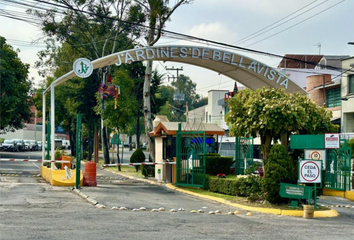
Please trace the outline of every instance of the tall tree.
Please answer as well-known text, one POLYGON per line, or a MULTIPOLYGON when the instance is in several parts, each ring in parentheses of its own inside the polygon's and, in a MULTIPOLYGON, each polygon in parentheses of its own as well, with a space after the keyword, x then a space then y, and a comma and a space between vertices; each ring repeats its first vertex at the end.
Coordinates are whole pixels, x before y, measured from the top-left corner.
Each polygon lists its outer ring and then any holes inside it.
POLYGON ((287 149, 290 133, 313 134, 321 134, 327 132, 335 132, 338 126, 331 123, 330 120, 332 113, 324 109, 324 107, 319 107, 306 96, 300 95, 299 93, 291 94, 284 93, 284 89, 262 88, 255 91, 248 89, 241 91, 228 101, 229 112, 226 116, 226 121, 230 129, 230 133, 236 136, 250 136, 255 137, 259 136, 261 140, 261 146, 264 159, 267 159, 269 154, 272 140, 275 142, 280 139, 282 143, 287 149))
POLYGON ((32 100, 30 95, 32 83, 28 78, 29 69, 29 65, 22 63, 18 56, 18 52, 14 51, 12 46, 8 45, 4 37, 0 36, 0 73, 1 85, 0 89, 1 103, 0 113, 1 117, 0 126, 0 131, 9 131, 23 128, 23 123, 29 121, 32 115, 30 111, 30 107, 32 103, 32 100))
MULTIPOLYGON (((147 46, 153 46, 160 38, 162 34, 162 31, 166 22, 171 16, 176 9, 183 4, 186 4, 192 2, 192 0, 177 0, 175 4, 171 8, 167 5, 169 5, 169 0, 135 0, 138 5, 143 7, 143 9, 147 12, 148 18, 148 24, 149 28, 146 40, 147 40, 147 46)), ((154 155, 152 151, 154 146, 148 133, 152 130, 152 123, 151 96, 151 81, 153 65, 152 61, 147 61, 145 73, 144 88, 144 120, 146 135, 149 143, 150 149, 150 154, 154 162, 154 155)))
MULTIPOLYGON (((142 13, 140 5, 132 5, 131 1, 119 0, 108 0, 104 1, 96 0, 85 0, 81 1, 71 0, 52 0, 61 7, 43 12, 35 11, 34 14, 38 16, 42 21, 42 30, 46 34, 48 46, 46 50, 39 53, 41 60, 38 64, 39 67, 46 67, 44 71, 57 66, 51 57, 56 55, 56 47, 55 43, 67 43, 82 57, 94 60, 113 53, 120 49, 131 48, 134 40, 140 37, 140 29, 137 24, 145 22, 145 15, 142 13)), ((83 93, 95 103, 94 92, 92 86, 98 87, 99 83, 105 83, 111 67, 107 66, 94 72, 96 75, 94 83, 85 85, 83 93)), ((105 144, 108 140, 103 136, 107 136, 106 129, 104 126, 101 132, 104 149, 105 162, 109 162, 108 146, 105 144)), ((88 121, 94 119, 94 114, 91 109, 85 117, 88 121)))

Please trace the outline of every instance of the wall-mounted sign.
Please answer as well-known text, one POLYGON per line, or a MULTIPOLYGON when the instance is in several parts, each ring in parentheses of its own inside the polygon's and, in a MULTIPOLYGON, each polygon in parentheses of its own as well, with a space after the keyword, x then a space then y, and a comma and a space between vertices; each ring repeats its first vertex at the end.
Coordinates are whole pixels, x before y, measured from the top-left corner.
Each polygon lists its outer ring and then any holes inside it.
POLYGON ((322 162, 323 161, 307 160, 301 160, 299 163, 299 182, 302 183, 321 183, 321 172, 322 166, 321 168, 322 162))
POLYGON ((325 148, 328 149, 336 149, 340 148, 340 138, 339 133, 326 133, 325 136, 325 148))
POLYGON ((316 160, 322 160, 322 169, 325 170, 326 170, 326 150, 306 150, 305 148, 305 159, 316 160))
POLYGON ((76 75, 81 78, 85 78, 89 77, 92 73, 93 69, 93 65, 92 65, 91 61, 85 58, 80 58, 76 60, 75 61, 73 65, 73 70, 76 75))

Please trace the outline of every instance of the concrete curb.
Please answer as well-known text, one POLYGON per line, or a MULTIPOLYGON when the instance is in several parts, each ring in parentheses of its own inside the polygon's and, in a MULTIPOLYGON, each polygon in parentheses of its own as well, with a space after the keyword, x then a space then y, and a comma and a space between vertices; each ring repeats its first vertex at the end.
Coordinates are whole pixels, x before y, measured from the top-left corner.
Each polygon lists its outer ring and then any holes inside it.
MULTIPOLYGON (((165 186, 170 189, 176 191, 202 198, 212 200, 231 206, 245 210, 250 211, 260 212, 263 213, 288 216, 302 217, 303 215, 303 210, 285 210, 268 208, 254 207, 239 204, 230 202, 230 201, 220 198, 217 197, 207 196, 200 194, 188 191, 188 190, 181 189, 169 183, 165 185, 165 186)), ((314 217, 317 218, 331 217, 335 217, 339 216, 339 214, 336 210, 332 209, 331 210, 323 211, 314 211, 314 217)))
MULTIPOLYGON (((110 172, 127 178, 144 182, 151 184, 160 185, 164 185, 168 188, 172 190, 180 192, 198 197, 215 201, 244 210, 264 213, 271 214, 289 216, 299 217, 303 217, 303 210, 285 210, 268 208, 254 207, 233 203, 227 200, 221 198, 203 195, 179 188, 169 183, 165 184, 156 182, 151 180, 138 178, 123 174, 113 171, 107 169, 101 168, 102 170, 110 172)), ((314 211, 314 218, 321 218, 336 217, 340 215, 336 210, 332 209, 331 210, 321 211, 314 211)))

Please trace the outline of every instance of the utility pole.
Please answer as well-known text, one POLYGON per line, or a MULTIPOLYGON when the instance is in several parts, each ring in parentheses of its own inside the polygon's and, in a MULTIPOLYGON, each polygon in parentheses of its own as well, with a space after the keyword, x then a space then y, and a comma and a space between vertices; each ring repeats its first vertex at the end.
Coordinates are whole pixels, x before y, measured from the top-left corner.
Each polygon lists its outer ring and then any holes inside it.
MULTIPOLYGON (((171 67, 173 68, 169 68, 165 67, 166 70, 171 71, 177 71, 177 78, 176 76, 177 88, 176 92, 174 95, 173 100, 176 101, 175 107, 178 109, 177 112, 178 121, 180 121, 181 111, 179 110, 182 110, 183 103, 182 103, 185 99, 185 95, 180 92, 180 87, 178 82, 179 80, 179 71, 183 71, 183 67, 179 68, 174 68, 174 66, 171 67)), ((173 82, 175 78, 173 74, 172 77, 168 76, 168 79, 169 81, 171 77, 173 82)))

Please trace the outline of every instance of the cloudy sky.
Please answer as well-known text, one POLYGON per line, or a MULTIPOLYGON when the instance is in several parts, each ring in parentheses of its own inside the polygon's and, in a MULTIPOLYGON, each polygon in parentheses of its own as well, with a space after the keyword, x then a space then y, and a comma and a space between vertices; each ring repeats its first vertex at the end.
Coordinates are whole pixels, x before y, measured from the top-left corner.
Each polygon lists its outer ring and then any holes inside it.
MULTIPOLYGON (((354 46, 346 43, 354 41, 354 2, 350 0, 195 0, 193 4, 181 6, 172 16, 171 20, 166 25, 167 30, 225 43, 280 55, 291 54, 316 54, 320 53, 326 55, 354 55, 354 46)), ((32 41, 42 37, 41 33, 34 25, 5 17, 0 13, 0 35, 6 37, 9 44, 21 50, 20 57, 23 62, 33 65, 37 58, 36 54, 45 44, 28 44, 32 41)), ((174 71, 166 72, 163 67, 183 68, 182 74, 189 76, 197 85, 197 93, 207 96, 207 91, 214 89, 233 90, 233 81, 216 73, 197 67, 169 62, 164 63, 155 62, 154 66, 167 75, 176 75, 174 71)), ((238 53, 255 59, 276 68, 281 59, 278 58, 235 51, 238 53)), ((168 38, 162 38, 157 45, 161 44, 182 44, 195 45, 195 42, 189 42, 168 38)), ((0 11, 23 11, 26 9, 13 8, 7 4, 7 0, 0 0, 0 11)), ((34 78, 37 84, 43 79, 37 75, 37 69, 31 68, 30 77, 34 78)))

